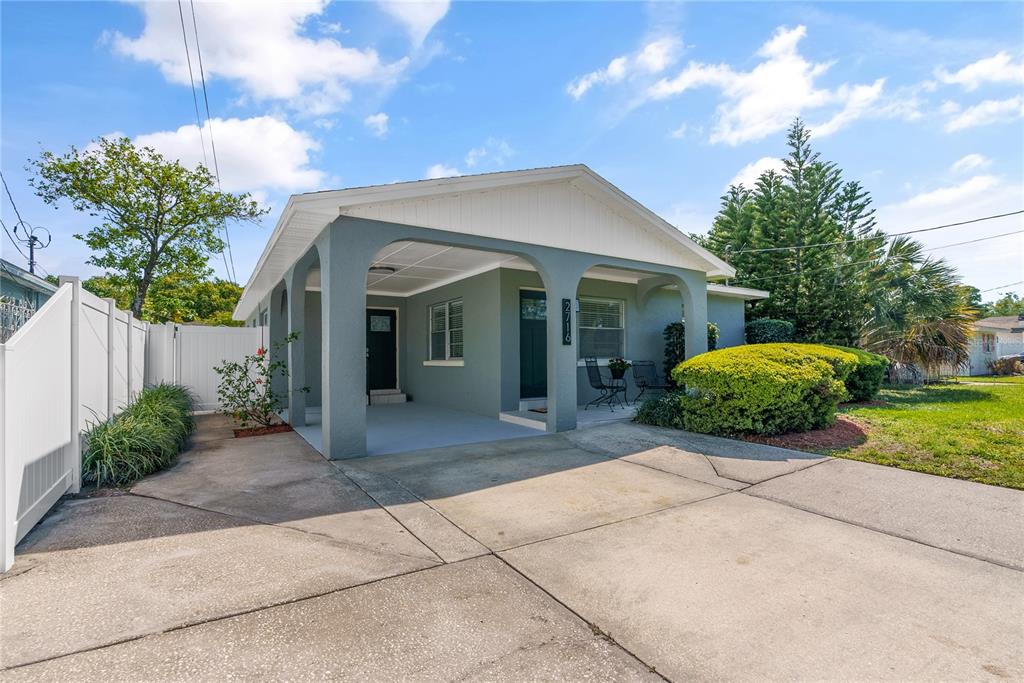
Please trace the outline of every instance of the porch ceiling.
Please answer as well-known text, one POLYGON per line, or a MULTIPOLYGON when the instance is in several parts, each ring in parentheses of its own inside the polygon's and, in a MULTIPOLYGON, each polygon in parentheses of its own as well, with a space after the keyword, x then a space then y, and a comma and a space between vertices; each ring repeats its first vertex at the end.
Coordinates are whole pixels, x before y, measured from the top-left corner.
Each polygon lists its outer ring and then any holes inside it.
MULTIPOLYGON (((372 267, 395 268, 395 273, 367 273, 367 291, 371 294, 387 296, 409 296, 500 267, 531 271, 535 270, 531 264, 520 257, 494 252, 411 241, 401 241, 389 245, 376 254, 372 267)), ((600 266, 588 270, 583 277, 594 279, 634 283, 645 277, 651 277, 650 273, 600 266)), ((307 279, 307 290, 319 291, 321 284, 319 268, 312 268, 307 279)))

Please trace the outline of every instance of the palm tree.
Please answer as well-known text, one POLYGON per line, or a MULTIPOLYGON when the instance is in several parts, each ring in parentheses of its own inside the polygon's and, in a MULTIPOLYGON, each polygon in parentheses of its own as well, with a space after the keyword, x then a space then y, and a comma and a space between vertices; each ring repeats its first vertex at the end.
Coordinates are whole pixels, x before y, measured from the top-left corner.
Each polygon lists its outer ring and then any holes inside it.
POLYGON ((869 292, 870 314, 862 328, 861 343, 863 347, 884 355, 894 362, 917 365, 929 374, 936 374, 943 366, 958 367, 968 360, 972 325, 977 313, 964 298, 955 269, 943 260, 925 256, 922 244, 910 238, 902 236, 894 238, 878 262, 872 265, 872 277, 868 280, 875 283, 869 292))

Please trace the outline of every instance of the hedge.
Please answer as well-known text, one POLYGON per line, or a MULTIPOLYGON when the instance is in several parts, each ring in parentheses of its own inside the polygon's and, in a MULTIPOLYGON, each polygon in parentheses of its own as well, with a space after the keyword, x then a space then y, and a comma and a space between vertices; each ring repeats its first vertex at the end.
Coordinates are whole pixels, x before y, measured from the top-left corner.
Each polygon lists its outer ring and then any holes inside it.
POLYGON ((784 320, 763 318, 750 321, 745 326, 745 335, 746 343, 751 344, 793 342, 795 330, 794 323, 784 320))
POLYGON ((696 432, 729 435, 750 433, 775 434, 821 428, 834 422, 837 404, 848 396, 842 380, 850 376, 858 360, 853 354, 818 345, 800 344, 759 344, 728 348, 699 355, 674 368, 673 379, 687 388, 678 401, 683 429, 696 432))
POLYGON ((192 396, 186 388, 177 385, 161 384, 145 388, 124 411, 110 419, 93 425, 86 433, 82 467, 83 480, 103 486, 127 486, 146 475, 169 466, 186 444, 194 428, 194 422, 190 414, 193 402, 192 396))
POLYGON ((858 361, 854 370, 844 382, 851 401, 869 401, 876 397, 885 378, 889 365, 889 360, 884 356, 856 348, 833 345, 829 347, 855 355, 858 361))

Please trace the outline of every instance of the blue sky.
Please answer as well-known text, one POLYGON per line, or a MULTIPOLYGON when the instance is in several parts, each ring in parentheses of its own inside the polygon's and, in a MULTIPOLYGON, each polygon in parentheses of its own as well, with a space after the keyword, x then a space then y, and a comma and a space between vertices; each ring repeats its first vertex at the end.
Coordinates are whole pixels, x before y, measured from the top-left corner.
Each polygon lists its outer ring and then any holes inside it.
MULTIPOLYGON (((726 185, 779 163, 787 122, 801 114, 815 132, 815 148, 872 191, 883 229, 895 232, 1024 208, 1024 4, 936 3, 715 4, 621 3, 194 3, 213 118, 203 129, 207 158, 212 127, 225 190, 248 191, 273 209, 262 226, 235 225, 231 232, 237 275, 245 282, 286 199, 292 192, 393 182, 441 175, 584 163, 688 233, 707 231, 726 185)), ((55 239, 39 260, 46 272, 90 276, 87 247, 70 236, 90 226, 87 215, 44 207, 27 186, 26 160, 45 150, 61 151, 111 133, 125 134, 189 165, 204 159, 186 65, 177 3, 4 2, 2 11, 2 169, 24 219, 49 228, 55 239)), ((985 289, 1024 279, 1024 233, 932 252, 956 263, 966 283, 985 289)), ((929 248, 1024 229, 1021 216, 921 235, 929 248)), ((189 2, 184 3, 188 39, 196 68, 189 2)), ((15 222, 6 197, 1 208, 5 224, 15 222)), ((21 261, 4 237, 3 257, 21 261)))

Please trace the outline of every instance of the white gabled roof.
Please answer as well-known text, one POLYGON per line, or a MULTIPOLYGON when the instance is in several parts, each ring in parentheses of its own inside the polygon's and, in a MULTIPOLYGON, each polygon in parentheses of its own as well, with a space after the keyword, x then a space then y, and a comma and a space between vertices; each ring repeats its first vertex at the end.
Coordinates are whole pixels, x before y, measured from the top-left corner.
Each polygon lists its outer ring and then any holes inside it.
POLYGON ((295 262, 304 255, 323 228, 341 214, 501 239, 703 271, 709 277, 732 277, 735 269, 582 164, 538 169, 483 174, 307 193, 290 197, 234 312, 236 319, 246 319, 295 262))

